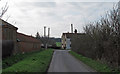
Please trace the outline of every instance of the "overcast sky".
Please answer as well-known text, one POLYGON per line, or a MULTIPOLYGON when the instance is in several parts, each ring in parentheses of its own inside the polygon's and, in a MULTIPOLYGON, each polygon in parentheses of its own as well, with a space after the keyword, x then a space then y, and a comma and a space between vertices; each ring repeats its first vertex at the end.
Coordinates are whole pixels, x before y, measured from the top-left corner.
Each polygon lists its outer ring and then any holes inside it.
POLYGON ((48 29, 49 26, 51 30, 51 37, 61 37, 62 33, 69 32, 70 32, 70 26, 71 22, 74 26, 74 29, 77 29, 79 33, 80 32, 83 32, 83 28, 87 23, 95 21, 99 19, 100 19, 101 16, 105 16, 103 15, 112 8, 119 0, 83 0, 75 0, 77 1, 71 0, 2 0, 1 3, 2 3, 1 6, 3 5, 8 1, 9 8, 7 12, 4 16, 3 19, 6 20, 10 15, 10 17, 8 20, 8 22, 12 24, 17 27, 18 27, 18 32, 24 33, 24 34, 36 36, 35 35, 37 31, 41 34, 39 35, 43 35, 43 28, 45 25, 48 29))

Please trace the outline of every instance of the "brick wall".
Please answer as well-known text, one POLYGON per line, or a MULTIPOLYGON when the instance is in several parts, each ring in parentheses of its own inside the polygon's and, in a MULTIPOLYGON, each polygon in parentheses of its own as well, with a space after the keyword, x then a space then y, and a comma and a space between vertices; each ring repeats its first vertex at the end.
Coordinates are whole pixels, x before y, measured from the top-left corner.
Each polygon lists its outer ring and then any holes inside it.
POLYGON ((2 37, 0 37, 2 41, 2 44, 0 45, 4 45, 4 50, 2 47, 2 49, 5 53, 6 57, 8 53, 11 54, 14 54, 24 52, 28 52, 36 50, 40 50, 41 46, 41 45, 40 41, 36 39, 33 37, 20 33, 17 32, 17 30, 18 28, 5 21, 0 19, 1 22, 2 20, 2 24, 0 26, 0 30, 2 30, 2 34, 1 32, 2 36, 1 34, 2 37), (11 44, 13 44, 12 48, 11 45, 11 44), (7 50, 8 52, 9 53, 6 52, 7 50), (9 48, 6 48, 7 47, 9 48), (11 52, 12 50, 12 53, 11 52))
POLYGON ((35 51, 36 50, 40 50, 41 46, 41 42, 33 37, 31 36, 26 35, 21 33, 17 33, 17 37, 18 43, 17 41, 17 46, 19 50, 19 52, 23 52, 21 53, 26 52, 35 51))
MULTIPOLYGON (((13 41, 14 43, 14 47, 12 48, 15 48, 11 50, 13 50, 12 53, 15 54, 17 53, 18 49, 16 45, 16 41, 17 43, 16 39, 17 33, 16 35, 17 31, 18 28, 5 21, 0 19, 2 22, 1 29, 2 27, 2 41, 4 42, 5 40, 5 42, 9 40, 9 41, 13 41)), ((9 48, 8 51, 10 50, 9 48)))
POLYGON ((41 46, 40 43, 36 43, 26 42, 18 42, 18 48, 21 50, 19 51, 23 53, 24 52, 28 52, 38 50, 40 50, 41 46))

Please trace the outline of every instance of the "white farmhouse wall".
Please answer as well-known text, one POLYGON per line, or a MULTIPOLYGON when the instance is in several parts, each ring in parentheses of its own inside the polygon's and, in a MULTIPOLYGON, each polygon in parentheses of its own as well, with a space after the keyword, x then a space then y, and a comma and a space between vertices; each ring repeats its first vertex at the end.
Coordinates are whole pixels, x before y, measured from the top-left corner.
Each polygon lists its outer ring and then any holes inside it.
POLYGON ((67 38, 66 41, 66 49, 71 49, 71 42, 70 38, 67 38))

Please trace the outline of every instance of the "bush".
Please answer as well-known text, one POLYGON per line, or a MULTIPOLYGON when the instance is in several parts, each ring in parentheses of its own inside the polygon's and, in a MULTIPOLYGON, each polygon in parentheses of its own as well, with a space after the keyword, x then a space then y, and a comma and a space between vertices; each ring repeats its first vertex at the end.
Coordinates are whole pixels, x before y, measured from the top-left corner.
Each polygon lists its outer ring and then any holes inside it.
POLYGON ((85 57, 76 53, 72 51, 69 51, 70 55, 71 54, 78 59, 92 68, 98 72, 117 72, 114 74, 118 74, 119 71, 115 70, 116 71, 112 71, 111 67, 110 69, 109 66, 107 64, 103 64, 98 61, 94 60, 90 59, 92 58, 85 57))
POLYGON ((84 28, 85 34, 85 35, 80 37, 80 36, 75 38, 75 37, 73 38, 72 47, 73 51, 74 51, 85 56, 89 57, 93 59, 100 60, 102 60, 102 62, 106 62, 108 64, 112 67, 117 68, 119 68, 120 64, 120 53, 119 55, 120 49, 119 51, 120 47, 120 15, 119 11, 117 7, 114 7, 113 10, 110 11, 106 13, 106 16, 101 18, 99 21, 87 24, 84 28), (76 44, 73 43, 77 42, 76 43, 76 44))

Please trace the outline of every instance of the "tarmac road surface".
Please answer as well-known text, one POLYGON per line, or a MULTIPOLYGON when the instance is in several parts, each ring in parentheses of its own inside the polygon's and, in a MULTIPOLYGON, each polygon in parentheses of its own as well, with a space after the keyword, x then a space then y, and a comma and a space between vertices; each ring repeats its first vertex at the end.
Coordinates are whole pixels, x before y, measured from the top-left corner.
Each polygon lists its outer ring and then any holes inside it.
POLYGON ((52 60, 50 66, 48 70, 48 72, 96 72, 96 71, 92 69, 83 63, 79 60, 74 57, 68 53, 68 50, 54 50, 54 52, 52 60))

